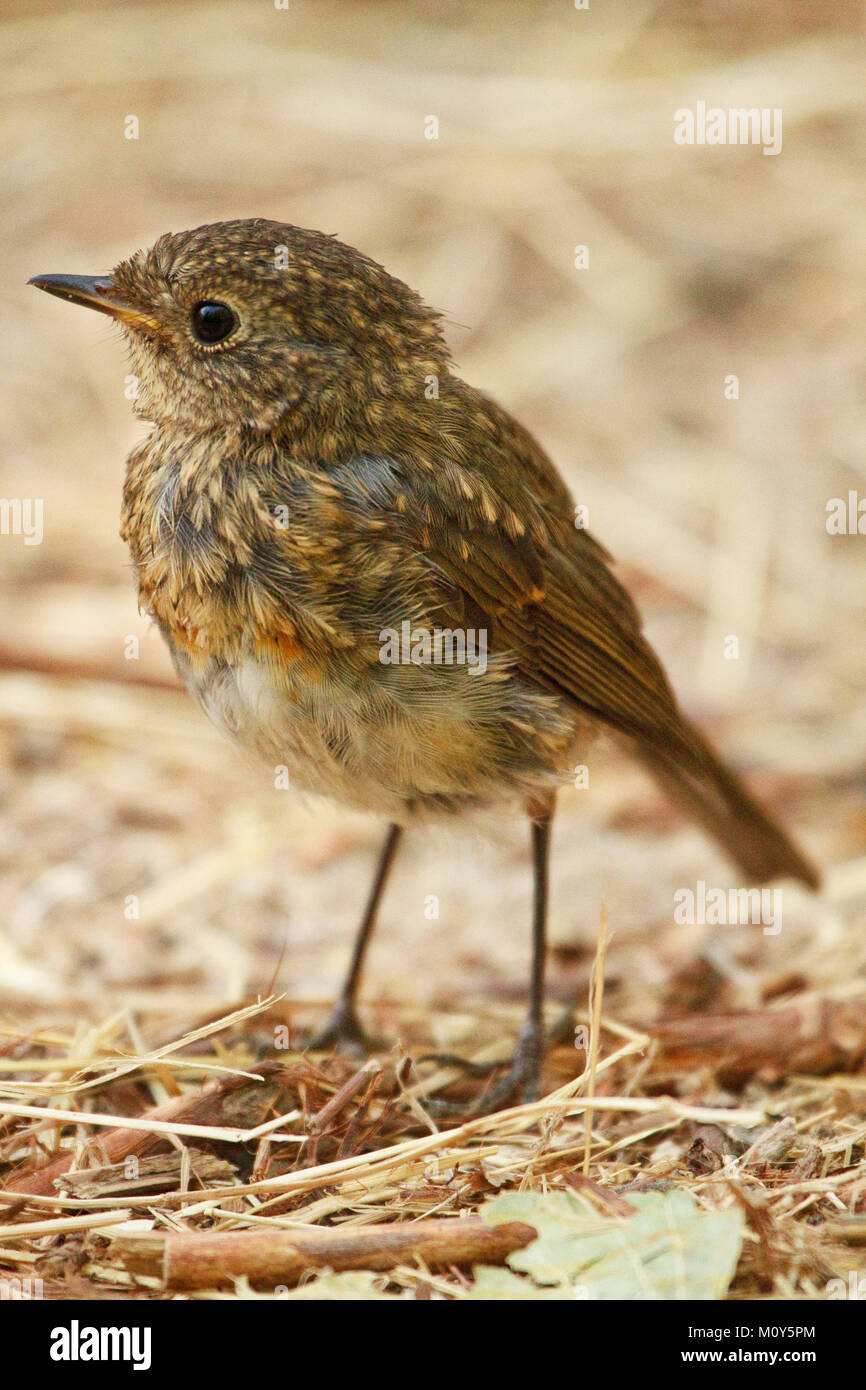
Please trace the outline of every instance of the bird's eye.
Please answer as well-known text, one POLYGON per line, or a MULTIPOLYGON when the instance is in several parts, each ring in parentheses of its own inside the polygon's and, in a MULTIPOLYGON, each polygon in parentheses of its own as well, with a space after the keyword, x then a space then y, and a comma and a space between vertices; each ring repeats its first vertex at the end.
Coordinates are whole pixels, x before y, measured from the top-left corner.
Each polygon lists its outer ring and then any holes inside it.
POLYGON ((191 324, 194 335, 201 343, 210 345, 223 341, 232 333, 237 326, 238 321, 232 309, 226 304, 215 301, 204 301, 194 305, 191 316, 191 324))

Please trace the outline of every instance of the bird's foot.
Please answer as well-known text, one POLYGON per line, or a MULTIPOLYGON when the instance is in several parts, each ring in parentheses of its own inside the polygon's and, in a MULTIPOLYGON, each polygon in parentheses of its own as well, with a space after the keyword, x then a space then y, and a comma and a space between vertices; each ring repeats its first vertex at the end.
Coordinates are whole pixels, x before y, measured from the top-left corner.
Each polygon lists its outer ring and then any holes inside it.
POLYGON ((511 1104, 527 1103, 538 1099, 541 1091, 541 1071, 546 1042, 543 1030, 535 1024, 526 1024, 521 1032, 508 1069, 495 1085, 479 1099, 477 1113, 489 1113, 511 1104))
MULTIPOLYGON (((538 1024, 529 1022, 524 1025, 506 1071, 493 1087, 472 1102, 450 1102, 443 1100, 424 1100, 425 1107, 434 1117, 457 1116, 473 1116, 491 1113, 508 1105, 530 1102, 539 1098, 541 1085, 541 1069, 546 1046, 545 1034, 538 1024)), ((454 1054, 427 1054, 421 1060, 434 1060, 443 1065, 461 1067, 469 1076, 480 1077, 490 1074, 507 1064, 501 1062, 473 1063, 454 1054)))
POLYGON ((354 1058, 364 1058, 370 1054, 387 1049, 387 1045, 382 1039, 369 1035, 361 1023, 352 1000, 338 1000, 324 1027, 305 1044, 304 1051, 327 1051, 334 1050, 354 1058))

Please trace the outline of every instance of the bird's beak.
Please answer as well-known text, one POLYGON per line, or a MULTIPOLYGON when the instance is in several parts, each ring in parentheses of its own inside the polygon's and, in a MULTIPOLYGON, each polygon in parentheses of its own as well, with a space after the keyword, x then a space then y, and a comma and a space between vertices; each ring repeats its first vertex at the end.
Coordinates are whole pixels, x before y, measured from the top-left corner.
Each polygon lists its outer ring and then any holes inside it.
POLYGON ((42 275, 31 278, 28 283, 48 293, 68 301, 88 307, 107 314, 130 327, 154 331, 160 330, 157 321, 145 313, 123 302, 117 295, 115 285, 110 277, 92 277, 56 274, 52 275, 42 275))

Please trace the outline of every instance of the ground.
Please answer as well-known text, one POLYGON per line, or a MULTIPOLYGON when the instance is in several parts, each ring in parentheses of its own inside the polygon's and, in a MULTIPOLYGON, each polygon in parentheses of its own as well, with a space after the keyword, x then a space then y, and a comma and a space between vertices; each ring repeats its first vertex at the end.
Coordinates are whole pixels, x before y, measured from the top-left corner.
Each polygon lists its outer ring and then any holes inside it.
MULTIPOLYGON (((4 1277, 40 1276, 50 1296, 165 1296, 190 1276, 165 1272, 162 1237, 305 1229, 325 1243, 306 1263, 334 1267, 329 1230, 476 1213, 498 1192, 570 1192, 577 1206, 624 1219, 631 1193, 661 1184, 692 1194, 702 1214, 740 1212, 744 1227, 724 1289, 731 1297, 821 1297, 856 1265, 866 1223, 864 1137, 866 815, 864 811, 864 535, 828 532, 828 503, 863 496, 862 278, 852 273, 864 195, 856 164, 863 58, 855 5, 767 4, 745 24, 736 5, 484 6, 317 5, 316 14, 241 4, 9 4, 1 26, 8 195, 0 212, 7 304, 0 354, 5 497, 43 500, 42 544, 0 536, 3 921, 0 936, 0 1263, 4 1277), (485 1084, 418 1060, 433 1048, 504 1058, 520 1025, 528 960, 529 836, 516 818, 412 833, 394 871, 364 990, 364 1016, 395 1045, 374 1067, 296 1052, 334 998, 383 827, 337 808, 299 803, 222 742, 176 685, 158 636, 138 614, 117 521, 123 458, 143 427, 129 413, 121 348, 106 325, 25 287, 37 272, 98 273, 166 230, 259 213, 332 232, 385 263, 444 311, 459 371, 512 409, 548 447, 637 601, 684 704, 823 867, 820 896, 782 885, 780 929, 677 923, 674 895, 698 884, 737 886, 736 873, 614 748, 593 750, 588 788, 565 790, 555 830, 551 913, 550 1022, 572 1007, 585 1028, 602 915, 607 923, 603 1015, 594 1067, 571 1030, 549 1056, 543 1105, 475 1121, 437 1140, 420 1106, 433 1090, 476 1100, 485 1084), (675 145, 672 113, 697 102, 782 109, 783 150, 675 145), (291 1140, 231 1136, 274 1119, 291 1140), (67 1123, 26 1110, 45 1105, 83 1117, 67 1123)), ((474 1265, 499 1263, 509 1251, 483 1245, 418 1263, 421 1223, 372 1290, 465 1297, 474 1265)), ((379 1270, 375 1230, 355 1266, 379 1270)))

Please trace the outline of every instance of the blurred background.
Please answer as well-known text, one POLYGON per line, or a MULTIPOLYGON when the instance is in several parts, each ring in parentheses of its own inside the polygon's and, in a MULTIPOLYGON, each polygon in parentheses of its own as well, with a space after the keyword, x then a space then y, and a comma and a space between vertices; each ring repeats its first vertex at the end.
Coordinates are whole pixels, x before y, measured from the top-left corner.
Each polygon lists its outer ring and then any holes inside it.
MULTIPOLYGON (((133 1009, 148 1021, 190 1020, 272 986, 286 993, 299 1028, 318 1021, 342 974, 382 828, 339 808, 298 804, 220 739, 176 683, 158 634, 137 616, 134 586, 117 528, 124 457, 145 426, 132 417, 119 338, 109 324, 25 287, 36 272, 101 273, 163 232, 255 214, 331 232, 383 263, 444 312, 459 372, 519 415, 553 456, 637 601, 683 702, 829 873, 820 899, 785 887, 783 932, 676 926, 672 906, 677 887, 736 883, 735 870, 619 754, 593 754, 590 789, 565 792, 553 848, 551 996, 583 1001, 603 896, 609 913, 608 1006, 635 1025, 695 1007, 738 1009, 809 987, 852 993, 865 960, 866 816, 864 809, 866 536, 827 534, 827 502, 866 494, 864 379, 864 51, 860 3, 610 0, 580 11, 570 3, 312 3, 5 3, 2 21, 4 192, 0 217, 5 329, 0 339, 4 498, 44 500, 43 543, 0 536, 0 738, 2 745, 0 1007, 7 1020, 43 1026, 133 1009), (676 145, 673 112, 697 104, 782 109, 784 147, 676 145)), ((454 827, 410 835, 385 902, 365 990, 368 1013, 382 1030, 450 1045, 521 1011, 528 959, 529 865, 525 825, 502 818, 485 831, 454 827)))

